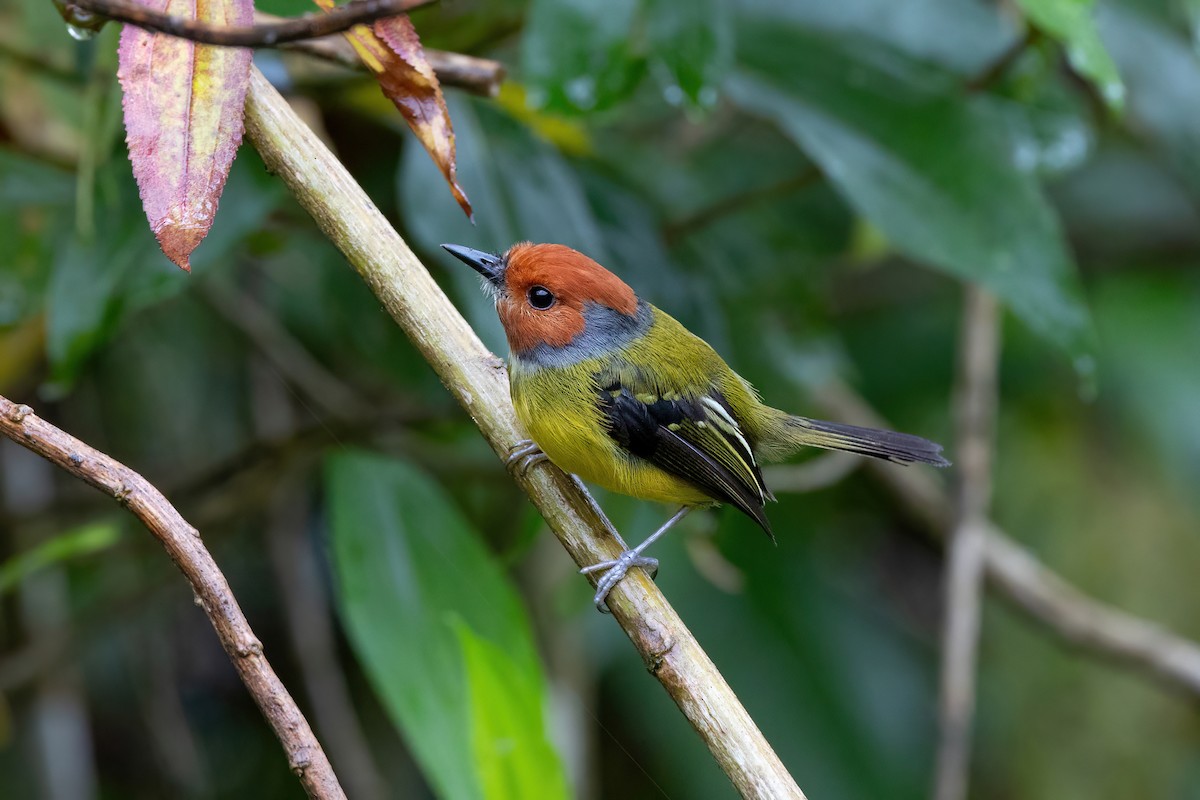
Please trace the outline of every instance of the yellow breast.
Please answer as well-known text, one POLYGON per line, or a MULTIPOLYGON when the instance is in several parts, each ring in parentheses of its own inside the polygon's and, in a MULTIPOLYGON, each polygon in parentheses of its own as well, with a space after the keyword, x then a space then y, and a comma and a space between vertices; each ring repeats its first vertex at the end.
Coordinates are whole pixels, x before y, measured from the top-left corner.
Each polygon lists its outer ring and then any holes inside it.
POLYGON ((622 450, 606 431, 597 404, 599 388, 591 378, 601 366, 594 360, 587 360, 565 367, 524 368, 518 360, 510 366, 511 391, 517 416, 532 437, 554 464, 565 471, 615 492, 643 499, 681 505, 706 505, 713 501, 692 485, 622 450))

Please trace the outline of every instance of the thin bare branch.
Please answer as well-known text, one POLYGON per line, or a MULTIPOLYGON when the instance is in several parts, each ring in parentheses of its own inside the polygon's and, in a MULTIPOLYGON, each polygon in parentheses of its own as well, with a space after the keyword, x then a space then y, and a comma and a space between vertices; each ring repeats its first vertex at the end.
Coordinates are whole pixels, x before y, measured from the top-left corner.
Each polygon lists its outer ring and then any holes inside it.
POLYGON ((338 418, 355 418, 370 413, 366 404, 358 394, 339 378, 328 370, 302 345, 292 336, 279 320, 265 309, 246 292, 226 288, 214 281, 207 281, 202 286, 202 296, 208 305, 245 336, 265 357, 281 375, 329 414, 338 418))
POLYGON ((993 295, 972 284, 965 291, 955 406, 956 426, 956 456, 958 467, 957 520, 947 542, 943 639, 939 715, 939 733, 934 796, 938 800, 963 800, 967 792, 976 686, 976 668, 983 586, 987 514, 991 491, 992 446, 997 399, 997 374, 999 355, 999 307, 993 295))
MULTIPOLYGON (((493 450, 501 457, 526 436, 515 419, 503 362, 487 350, 416 257, 350 175, 260 73, 254 69, 247 98, 246 132, 269 168, 283 180, 377 296, 481 430, 493 450)), ((607 603, 648 667, 687 717, 743 798, 803 798, 799 788, 702 648, 648 576, 634 570, 612 592, 607 603)), ((585 565, 616 557, 620 548, 610 523, 577 480, 546 464, 515 477, 577 564, 585 565)))
POLYGON ((666 224, 663 229, 664 238, 670 243, 677 242, 690 233, 710 225, 722 217, 745 209, 766 200, 786 196, 816 183, 824 176, 816 165, 810 164, 797 174, 765 186, 755 187, 720 199, 680 219, 666 224))
MULTIPOLYGON (((506 67, 498 61, 457 53, 425 48, 425 54, 439 81, 444 86, 452 86, 485 97, 496 97, 506 74, 506 67)), ((286 45, 285 49, 303 53, 353 69, 365 71, 366 67, 351 44, 343 36, 330 36, 293 42, 286 45)), ((284 18, 262 12, 256 11, 254 17, 256 24, 277 23, 284 18)))
MULTIPOLYGON (((1152 622, 1119 610, 1085 595, 1049 568, 990 521, 985 536, 985 569, 992 588, 1065 641, 1087 652, 1107 659, 1153 678, 1167 687, 1200 698, 1200 646, 1152 622)), ((863 466, 891 491, 901 506, 931 533, 943 538, 954 525, 954 510, 951 501, 934 476, 925 471, 899 468, 885 463, 868 461, 863 466)), ((890 425, 854 391, 840 382, 830 382, 813 394, 824 413, 842 422, 886 429, 890 425)))
POLYGON ((188 523, 155 487, 134 471, 36 416, 28 406, 18 405, 0 395, 0 432, 80 479, 110 495, 132 512, 158 539, 191 584, 198 604, 204 609, 232 663, 284 747, 291 770, 296 773, 309 796, 323 800, 339 800, 345 797, 327 758, 306 721, 264 655, 262 646, 252 631, 229 586, 195 528, 188 523))
POLYGON ((377 800, 388 796, 387 785, 372 757, 367 737, 358 720, 346 678, 337 656, 337 642, 332 613, 312 544, 307 535, 310 511, 298 476, 286 476, 276 489, 271 502, 266 530, 266 541, 274 574, 283 600, 282 606, 290 642, 315 722, 353 798, 357 800, 377 800))
POLYGON ((64 13, 78 20, 82 12, 133 25, 146 30, 206 44, 235 47, 274 47, 287 43, 339 33, 359 24, 366 24, 380 19, 397 16, 427 3, 432 0, 353 0, 327 13, 315 13, 279 22, 249 26, 215 26, 190 18, 170 15, 150 9, 135 0, 70 0, 64 4, 64 13))

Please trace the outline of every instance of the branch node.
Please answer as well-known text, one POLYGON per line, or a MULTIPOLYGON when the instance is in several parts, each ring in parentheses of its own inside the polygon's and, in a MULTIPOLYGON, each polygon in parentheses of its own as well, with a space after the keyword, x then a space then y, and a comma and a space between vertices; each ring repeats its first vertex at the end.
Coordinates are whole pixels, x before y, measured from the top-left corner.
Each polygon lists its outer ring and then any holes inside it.
POLYGON ((301 777, 306 769, 311 765, 312 761, 307 747, 302 747, 289 754, 289 765, 291 770, 297 777, 301 777))
POLYGON ((129 506, 131 497, 134 490, 126 483, 122 482, 113 495, 117 502, 124 506, 129 506))
POLYGON ((670 630, 663 626, 657 618, 648 616, 643 619, 639 629, 640 636, 646 644, 644 655, 644 662, 648 671, 656 677, 665 662, 667 655, 676 647, 676 641, 670 630))
POLYGON ((20 424, 24 422, 25 418, 34 413, 32 407, 22 404, 14 407, 10 410, 8 417, 12 422, 20 424))
POLYGON ((73 466, 78 468, 82 465, 84 460, 83 456, 76 452, 71 452, 68 457, 73 466))
POLYGON ((242 658, 248 658, 252 656, 263 656, 263 647, 260 641, 256 639, 248 640, 250 641, 238 643, 235 651, 238 656, 242 658))

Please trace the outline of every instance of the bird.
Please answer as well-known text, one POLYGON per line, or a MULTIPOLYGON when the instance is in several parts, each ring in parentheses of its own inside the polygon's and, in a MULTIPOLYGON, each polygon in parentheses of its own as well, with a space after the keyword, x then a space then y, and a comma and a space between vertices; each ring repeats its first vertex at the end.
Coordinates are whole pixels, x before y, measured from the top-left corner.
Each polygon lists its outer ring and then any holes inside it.
POLYGON ((774 498, 764 480, 760 464, 783 460, 806 447, 845 451, 895 462, 949 466, 939 444, 918 436, 797 416, 764 404, 751 384, 736 373, 712 347, 665 312, 638 297, 629 284, 585 254, 562 244, 519 242, 500 255, 449 243, 441 247, 481 275, 484 290, 492 296, 509 345, 509 382, 516 416, 531 438, 518 443, 509 453, 508 464, 524 471, 546 460, 568 473, 617 493, 679 506, 672 516, 638 546, 624 549, 618 558, 582 568, 581 573, 600 572, 593 601, 604 612, 609 591, 634 567, 656 574, 658 562, 643 553, 694 508, 729 504, 750 517, 775 541, 764 507, 774 498))

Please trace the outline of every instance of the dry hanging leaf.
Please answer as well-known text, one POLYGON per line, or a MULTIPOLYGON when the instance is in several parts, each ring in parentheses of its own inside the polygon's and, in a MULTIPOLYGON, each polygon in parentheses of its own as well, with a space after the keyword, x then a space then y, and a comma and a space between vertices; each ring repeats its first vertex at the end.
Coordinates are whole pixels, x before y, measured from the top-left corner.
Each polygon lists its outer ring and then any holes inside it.
MULTIPOLYGON (((395 105, 442 173, 459 205, 469 217, 473 217, 471 204, 457 181, 455 139, 451 122, 438 80, 428 61, 415 29, 406 15, 378 21, 372 26, 356 25, 344 34, 365 64, 374 74, 383 92, 395 105)), ((318 6, 327 11, 334 7, 333 0, 314 0, 318 6)))
MULTIPOLYGON (((129 154, 147 218, 163 252, 183 269, 190 270, 189 256, 209 231, 230 168, 243 134, 243 113, 252 55, 249 49, 204 45, 126 25, 121 34, 118 75, 123 91, 123 104, 129 154)), ((253 22, 253 0, 153 0, 144 4, 149 8, 218 25, 247 25, 253 22)))

